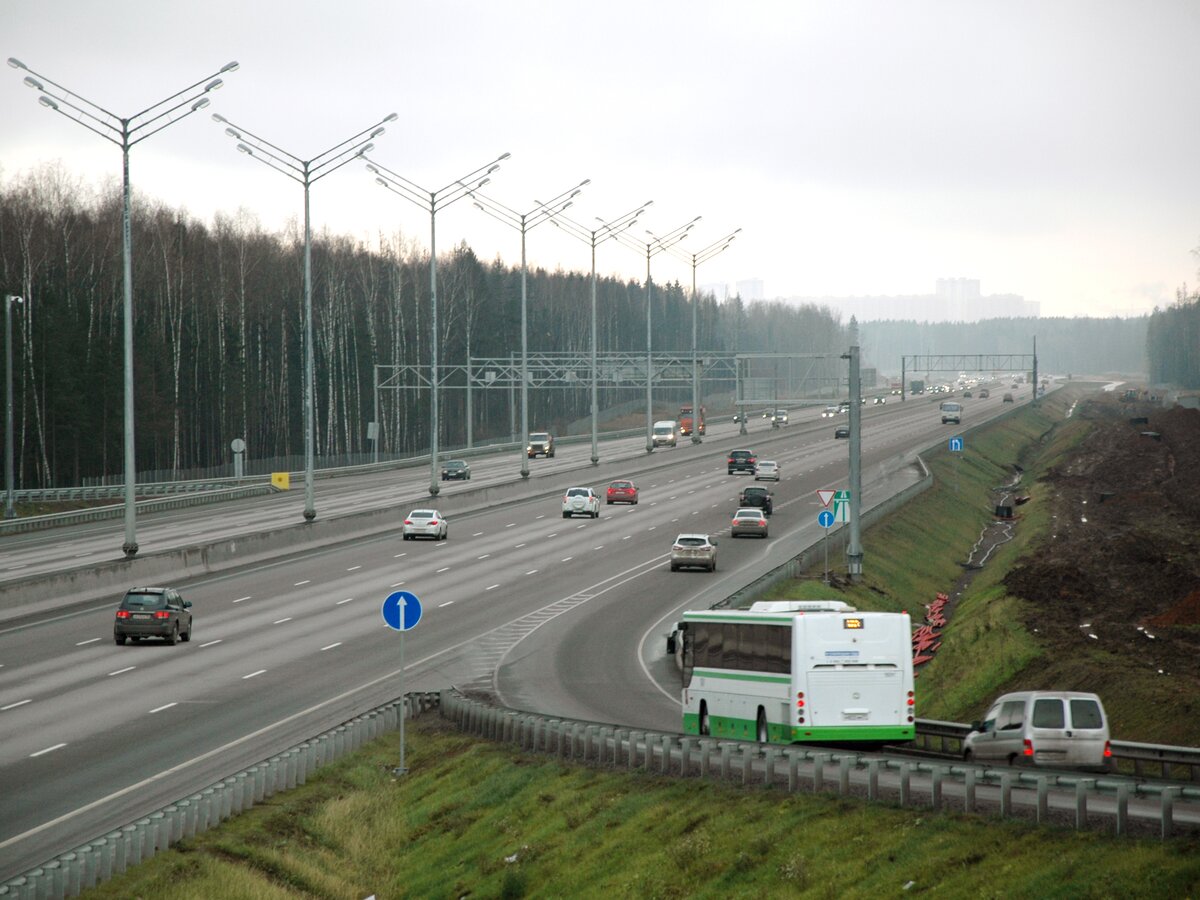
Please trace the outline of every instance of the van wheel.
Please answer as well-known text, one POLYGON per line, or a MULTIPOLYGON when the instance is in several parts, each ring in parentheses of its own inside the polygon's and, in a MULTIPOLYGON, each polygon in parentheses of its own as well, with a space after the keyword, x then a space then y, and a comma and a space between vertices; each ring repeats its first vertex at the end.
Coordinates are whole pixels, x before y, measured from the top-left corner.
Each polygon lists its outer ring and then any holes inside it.
POLYGON ((764 744, 768 742, 768 729, 765 714, 762 708, 759 707, 757 719, 756 735, 758 743, 764 744))
POLYGON ((710 727, 709 716, 706 701, 701 702, 699 721, 699 734, 702 736, 710 736, 710 727))
POLYGON ((974 753, 970 750, 966 750, 963 755, 964 762, 971 764, 975 762, 974 753))
POLYGON ((1018 763, 1019 759, 1016 754, 1010 754, 1007 758, 1006 762, 1009 767, 1015 767, 1018 763))

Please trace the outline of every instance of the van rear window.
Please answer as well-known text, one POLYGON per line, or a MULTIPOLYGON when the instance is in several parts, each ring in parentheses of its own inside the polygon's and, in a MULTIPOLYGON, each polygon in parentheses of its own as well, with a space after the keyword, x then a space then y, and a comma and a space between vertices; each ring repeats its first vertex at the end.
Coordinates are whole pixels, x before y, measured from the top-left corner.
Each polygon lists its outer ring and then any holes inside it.
POLYGON ((1055 698, 1043 698, 1035 700, 1032 718, 1032 726, 1036 728, 1065 728, 1064 710, 1062 700, 1055 698))
POLYGON ((1099 705, 1096 701, 1088 699, 1071 699, 1070 704, 1073 727, 1077 729, 1099 729, 1103 727, 1103 718, 1099 705))

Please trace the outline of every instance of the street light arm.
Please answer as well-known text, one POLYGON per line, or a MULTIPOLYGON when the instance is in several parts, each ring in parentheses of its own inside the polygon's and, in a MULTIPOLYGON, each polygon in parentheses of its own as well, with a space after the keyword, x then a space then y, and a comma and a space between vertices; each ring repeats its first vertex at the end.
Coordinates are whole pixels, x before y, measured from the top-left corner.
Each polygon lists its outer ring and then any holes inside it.
POLYGON ((368 157, 364 157, 368 164, 367 170, 377 176, 375 181, 424 208, 426 212, 433 212, 433 201, 431 193, 421 186, 368 157))
MULTIPOLYGON (((380 121, 321 153, 311 158, 308 162, 311 171, 315 172, 339 159, 342 155, 361 143, 368 142, 383 134, 385 124, 394 121, 399 117, 393 112, 380 121)), ((339 168, 345 163, 339 163, 335 168, 339 168)))
MULTIPOLYGON (((143 110, 129 117, 128 121, 132 123, 140 117, 172 102, 183 95, 193 92, 196 88, 204 86, 204 93, 219 88, 223 82, 218 76, 235 71, 239 68, 239 64, 234 61, 227 64, 217 71, 187 87, 155 103, 143 110)), ((152 120, 160 118, 162 114, 157 114, 150 119, 152 120)))
POLYGON ((297 172, 303 173, 305 161, 256 134, 230 121, 223 116, 214 113, 211 118, 216 123, 227 126, 226 134, 251 146, 263 153, 267 153, 282 163, 291 167, 297 172))
POLYGON ((302 185, 308 183, 303 169, 295 165, 288 159, 276 155, 269 149, 247 142, 238 142, 237 149, 254 159, 302 185))
POLYGON ((500 156, 488 163, 449 183, 439 190, 431 193, 439 195, 446 191, 453 189, 457 185, 461 185, 482 176, 489 175, 498 169, 501 162, 510 158, 511 154, 506 152, 500 156))
POLYGON ((130 129, 129 147, 139 143, 152 135, 208 106, 210 102, 208 98, 204 96, 190 97, 173 107, 164 111, 157 116, 130 129), (189 107, 178 115, 174 114, 185 106, 189 107), (157 126, 143 132, 147 128, 157 122, 157 126), (135 133, 139 133, 136 138, 131 138, 135 133))
POLYGON ((73 121, 112 143, 118 147, 124 147, 121 130, 67 99, 43 92, 39 97, 39 104, 73 121), (63 106, 72 110, 75 114, 64 111, 63 106), (114 133, 109 133, 101 128, 106 129, 114 133))
MULTIPOLYGON (((12 67, 25 71, 55 88, 63 94, 89 106, 117 122, 121 122, 121 117, 69 89, 46 76, 32 70, 18 60, 10 57, 7 63, 12 67)), ((24 82, 31 87, 35 86, 27 76, 24 82)), ((85 112, 81 110, 84 114, 101 121, 94 114, 85 112)), ((35 88, 44 92, 44 87, 39 86, 35 88)), ((75 103, 67 103, 75 109, 75 103)), ((103 123, 119 131, 116 127, 103 123)))

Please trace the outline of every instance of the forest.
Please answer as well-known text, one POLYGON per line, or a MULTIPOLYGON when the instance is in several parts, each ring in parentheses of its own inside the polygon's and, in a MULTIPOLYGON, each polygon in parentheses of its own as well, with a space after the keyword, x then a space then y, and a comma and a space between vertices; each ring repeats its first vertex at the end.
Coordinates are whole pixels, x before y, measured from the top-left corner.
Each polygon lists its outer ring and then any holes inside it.
POLYGON ((1150 381, 1155 384, 1168 384, 1191 390, 1200 389, 1200 294, 1179 291, 1175 305, 1162 310, 1156 310, 1150 317, 1147 329, 1147 351, 1150 381))
MULTIPOLYGON (((278 460, 271 468, 299 469, 304 447, 303 382, 303 230, 269 233, 250 214, 220 215, 208 224, 135 193, 132 214, 136 463, 140 482, 228 471, 234 437, 247 441, 247 460, 278 460)), ((25 298, 13 306, 15 483, 17 488, 77 485, 104 478, 123 480, 122 206, 119 184, 95 190, 52 165, 0 183, 0 290, 25 298)), ((361 461, 370 450, 367 425, 374 420, 375 366, 429 366, 429 253, 403 234, 379 234, 370 246, 335 234, 313 235, 314 426, 317 467, 361 461)), ((484 262, 462 243, 438 258, 439 364, 463 364, 470 357, 507 358, 520 351, 520 271, 498 259, 484 262)), ((827 351, 845 346, 845 330, 831 310, 699 297, 698 346, 705 350, 827 351)), ((591 339, 590 273, 537 269, 528 274, 529 352, 589 354, 591 339)), ((598 351, 645 352, 646 286, 603 276, 597 286, 598 351)), ((418 454, 430 448, 428 391, 381 391, 381 458, 418 454)), ((677 283, 651 285, 654 351, 691 351, 690 291, 677 283)), ((589 413, 591 393, 584 389, 530 391, 531 426, 556 428, 589 413)), ((508 391, 489 391, 472 405, 475 441, 509 437, 512 417, 508 391)), ((439 444, 447 448, 464 444, 465 390, 440 391, 439 444)), ((600 394, 601 409, 645 394, 606 386, 600 394)))

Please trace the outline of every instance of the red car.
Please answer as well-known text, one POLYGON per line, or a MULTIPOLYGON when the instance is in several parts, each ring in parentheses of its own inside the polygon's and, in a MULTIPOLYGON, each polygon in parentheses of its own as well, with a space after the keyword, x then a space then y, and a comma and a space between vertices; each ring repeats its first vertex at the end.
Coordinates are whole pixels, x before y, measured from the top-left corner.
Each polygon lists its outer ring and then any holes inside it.
POLYGON ((617 480, 610 483, 607 489, 606 501, 608 505, 618 502, 638 505, 639 491, 637 487, 632 481, 624 480, 617 480))

